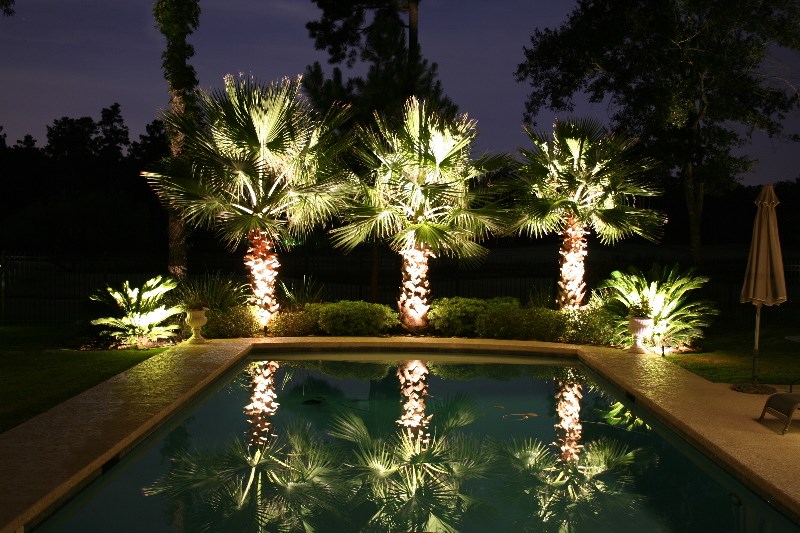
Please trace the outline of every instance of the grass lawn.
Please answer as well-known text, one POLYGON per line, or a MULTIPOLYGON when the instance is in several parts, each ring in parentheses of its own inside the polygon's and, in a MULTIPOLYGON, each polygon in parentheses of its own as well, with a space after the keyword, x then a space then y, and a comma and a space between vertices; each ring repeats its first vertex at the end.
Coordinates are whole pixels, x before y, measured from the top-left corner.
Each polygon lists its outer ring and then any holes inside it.
MULTIPOLYGON (((707 332, 706 337, 701 343, 702 350, 696 353, 668 355, 670 361, 711 381, 723 383, 746 383, 751 381, 753 363, 754 331, 754 320, 748 323, 727 324, 723 327, 713 328, 707 332)), ((758 382, 766 384, 787 384, 796 381, 800 390, 800 343, 787 340, 786 336, 800 336, 800 324, 762 322, 759 345, 758 372, 758 382)))
POLYGON ((87 350, 67 349, 63 347, 74 340, 76 333, 72 327, 48 326, 0 326, 0 432, 5 431, 79 393, 92 387, 164 350, 165 348, 142 350, 87 350))

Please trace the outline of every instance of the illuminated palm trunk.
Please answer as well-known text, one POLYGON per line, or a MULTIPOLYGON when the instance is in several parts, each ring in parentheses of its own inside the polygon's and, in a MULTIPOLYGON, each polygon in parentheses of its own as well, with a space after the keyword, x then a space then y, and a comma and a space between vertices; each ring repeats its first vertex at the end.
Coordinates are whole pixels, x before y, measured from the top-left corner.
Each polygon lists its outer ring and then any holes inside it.
POLYGON ((584 275, 585 271, 584 263, 587 244, 586 236, 588 232, 575 216, 570 216, 566 222, 566 226, 562 232, 562 243, 560 251, 560 279, 558 283, 558 309, 576 309, 581 306, 585 293, 584 275))
POLYGON ((561 449, 560 458, 564 463, 577 462, 582 447, 580 443, 582 428, 580 421, 580 400, 582 396, 581 385, 575 382, 567 381, 559 381, 559 391, 556 396, 557 400, 556 409, 559 421, 555 426, 561 449))
POLYGON ((432 415, 425 416, 426 407, 424 397, 428 395, 427 388, 427 378, 429 371, 425 364, 418 359, 401 363, 396 373, 399 379, 402 396, 403 410, 401 417, 397 422, 406 436, 419 445, 422 450, 426 449, 430 442, 430 435, 427 429, 432 415))
POLYGON ((277 275, 280 264, 274 249, 274 243, 265 232, 254 230, 249 233, 248 238, 250 246, 245 257, 245 264, 250 270, 250 280, 253 296, 251 303, 257 307, 257 315, 262 326, 266 326, 271 319, 278 313, 279 305, 276 298, 275 289, 277 275))
POLYGON ((409 250, 400 251, 403 261, 401 291, 398 303, 401 324, 408 331, 414 333, 421 332, 428 328, 428 312, 430 305, 430 296, 428 276, 428 261, 432 254, 428 249, 415 247, 409 250))
POLYGON ((271 418, 276 412, 280 404, 276 401, 277 397, 275 390, 275 375, 280 365, 274 361, 261 361, 252 364, 249 370, 251 377, 251 394, 250 403, 244 407, 244 412, 247 416, 250 425, 249 434, 249 444, 254 447, 262 445, 275 435, 271 433, 271 418))

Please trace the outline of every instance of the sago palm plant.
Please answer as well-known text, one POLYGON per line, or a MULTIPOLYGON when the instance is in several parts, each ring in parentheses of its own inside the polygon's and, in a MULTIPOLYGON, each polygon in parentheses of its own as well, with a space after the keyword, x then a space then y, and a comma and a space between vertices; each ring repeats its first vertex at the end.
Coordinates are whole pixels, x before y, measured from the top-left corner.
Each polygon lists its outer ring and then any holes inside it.
POLYGON ((121 289, 107 287, 105 293, 91 295, 90 299, 104 303, 120 311, 123 316, 99 318, 90 322, 94 325, 102 325, 111 328, 106 332, 126 346, 137 347, 175 336, 174 330, 180 328, 178 324, 162 324, 169 318, 182 312, 183 306, 166 306, 163 302, 164 296, 178 285, 173 279, 157 276, 146 281, 142 287, 132 287, 128 281, 123 282, 121 289))
POLYGON ((682 349, 690 346, 693 341, 702 338, 704 328, 710 325, 712 317, 719 313, 709 301, 693 299, 691 292, 700 289, 710 278, 696 275, 691 267, 682 273, 678 265, 660 267, 655 264, 648 276, 636 268, 631 268, 627 273, 615 271, 610 274, 610 278, 601 283, 598 287, 597 296, 606 307, 619 317, 618 328, 623 331, 627 325, 628 310, 644 301, 649 303, 654 327, 644 342, 653 347, 668 346, 674 349, 682 349))
POLYGON ((386 241, 402 258, 402 274, 401 291, 398 303, 401 323, 408 331, 417 332, 426 329, 428 324, 427 314, 430 302, 428 274, 428 264, 431 257, 446 255, 467 259, 482 257, 487 251, 476 242, 498 228, 496 217, 489 209, 479 209, 476 188, 479 178, 487 171, 503 163, 500 157, 475 160, 471 158, 471 144, 476 135, 476 123, 465 116, 454 117, 442 116, 424 102, 412 97, 407 102, 399 119, 376 115, 374 128, 359 128, 356 149, 362 168, 366 169, 360 188, 347 211, 345 224, 332 232, 334 245, 347 251, 368 240, 386 241))
POLYGON ((249 269, 254 298, 264 326, 279 309, 274 288, 279 264, 275 250, 287 249, 315 227, 324 223, 339 213, 349 176, 339 164, 338 156, 344 144, 335 130, 345 118, 345 109, 333 107, 324 115, 318 114, 300 93, 300 79, 262 85, 246 77, 235 78, 226 76, 224 91, 199 94, 196 114, 175 113, 166 116, 167 125, 184 137, 182 156, 168 158, 152 171, 143 173, 162 200, 176 209, 190 225, 213 228, 233 248, 246 238, 250 247, 244 261, 249 269))
POLYGON ((645 174, 654 164, 648 159, 634 153, 635 140, 607 132, 599 122, 591 119, 556 121, 552 137, 526 130, 534 148, 520 150, 525 159, 519 170, 501 184, 511 216, 510 230, 521 235, 534 236, 557 232, 561 235, 560 268, 557 302, 559 309, 574 309, 581 306, 585 295, 584 268, 588 235, 592 229, 603 243, 612 244, 625 237, 635 234, 654 241, 659 237, 665 218, 660 212, 637 205, 637 197, 658 195, 659 191, 646 179, 645 174))

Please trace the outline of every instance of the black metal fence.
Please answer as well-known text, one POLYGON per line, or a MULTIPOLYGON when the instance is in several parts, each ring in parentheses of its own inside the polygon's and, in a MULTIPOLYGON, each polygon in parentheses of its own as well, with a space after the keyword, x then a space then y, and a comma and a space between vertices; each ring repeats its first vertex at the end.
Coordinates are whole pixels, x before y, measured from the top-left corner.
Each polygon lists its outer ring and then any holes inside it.
MULTIPOLYGON (((119 286, 125 280, 140 285, 147 279, 164 272, 164 262, 142 257, 113 257, 91 258, 0 254, 0 322, 8 324, 84 321, 97 317, 97 304, 90 301, 88 296, 102 290, 107 285, 119 286)), ((478 267, 467 268, 453 260, 442 258, 432 260, 430 275, 433 298, 457 296, 484 298, 511 296, 525 302, 532 298, 542 301, 552 300, 556 289, 557 267, 552 246, 495 248, 478 267)), ((295 251, 281 255, 281 279, 288 284, 300 282, 305 274, 324 285, 327 300, 372 300, 372 253, 367 249, 346 255, 295 251)), ((736 249, 728 254, 713 254, 714 260, 705 264, 702 272, 712 279, 703 289, 703 297, 714 301, 728 317, 751 316, 753 307, 739 303, 747 250, 736 249)), ((638 254, 635 249, 608 248, 591 251, 587 259, 587 283, 591 288, 611 271, 634 264, 645 270, 653 261, 652 254, 638 254)), ((377 301, 392 305, 396 300, 400 279, 400 260, 397 254, 384 250, 378 255, 377 276, 377 301)), ((800 257, 786 253, 784 257, 788 296, 783 312, 795 314, 800 321, 800 257)), ((243 275, 241 258, 232 256, 221 261, 196 258, 189 268, 194 271, 210 269, 243 275)), ((688 264, 688 260, 662 248, 660 262, 688 264)))

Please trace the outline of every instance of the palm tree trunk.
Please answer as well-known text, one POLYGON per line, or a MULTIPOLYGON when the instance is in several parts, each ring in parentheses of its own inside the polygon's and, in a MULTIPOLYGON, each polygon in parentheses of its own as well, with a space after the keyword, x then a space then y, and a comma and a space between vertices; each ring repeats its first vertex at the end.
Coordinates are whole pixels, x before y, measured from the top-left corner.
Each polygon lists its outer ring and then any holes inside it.
POLYGON ((575 216, 571 216, 567 219, 565 227, 561 234, 562 238, 562 243, 560 251, 560 279, 558 283, 558 297, 557 304, 559 309, 576 309, 581 306, 585 293, 585 284, 584 279, 585 269, 584 264, 586 253, 587 241, 586 236, 588 232, 575 216))
POLYGON ((408 331, 412 333, 420 333, 428 328, 428 312, 430 305, 430 294, 428 276, 428 261, 432 254, 428 249, 416 247, 412 249, 400 252, 402 259, 402 275, 401 292, 398 303, 401 325, 408 331))
MULTIPOLYGON (((170 275, 178 279, 182 279, 187 275, 188 267, 187 242, 187 228, 184 221, 175 209, 168 208, 168 271, 170 275)), ((184 136, 178 132, 170 131, 170 152, 173 157, 179 158, 183 150, 184 136)), ((185 109, 185 101, 181 91, 170 90, 170 105, 173 113, 182 113, 185 109)))
POLYGON ((279 311, 279 305, 276 298, 275 289, 277 275, 280 264, 274 251, 274 243, 264 231, 252 230, 247 237, 250 244, 248 253, 245 257, 245 264, 250 270, 250 281, 253 293, 253 299, 251 303, 257 307, 258 316, 262 326, 266 327, 269 322, 279 311))
POLYGON ((575 382, 558 380, 559 391, 556 396, 557 400, 556 408, 559 420, 555 427, 560 444, 561 454, 561 460, 565 463, 577 461, 582 447, 580 444, 582 428, 580 421, 580 400, 582 396, 581 385, 575 382))

